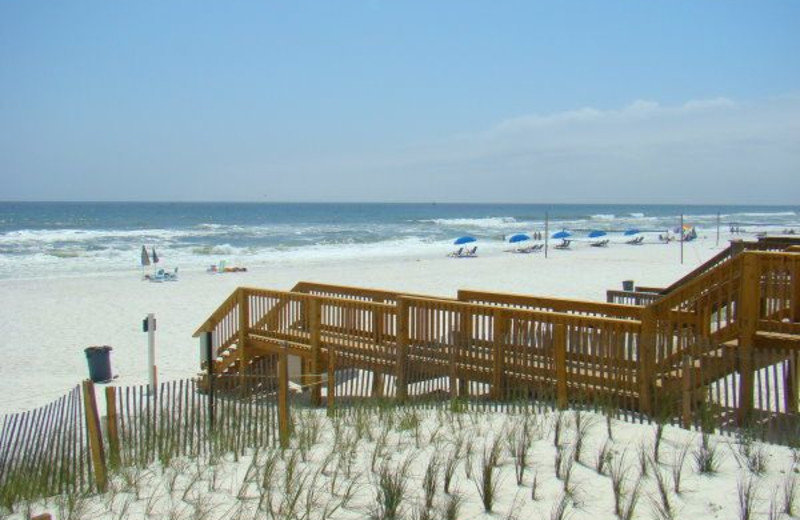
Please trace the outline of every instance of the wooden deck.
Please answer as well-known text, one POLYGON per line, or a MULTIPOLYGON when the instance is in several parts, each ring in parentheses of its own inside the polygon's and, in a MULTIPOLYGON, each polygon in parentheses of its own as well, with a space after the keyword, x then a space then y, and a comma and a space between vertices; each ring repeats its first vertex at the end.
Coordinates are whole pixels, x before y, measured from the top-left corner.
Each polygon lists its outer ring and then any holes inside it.
MULTIPOLYGON (((239 287, 195 333, 211 343, 216 354, 212 367, 215 374, 244 374, 283 350, 301 360, 304 381, 335 380, 336 371, 355 369, 368 373, 377 394, 384 394, 383 381, 391 381, 393 396, 401 400, 412 397, 419 382, 437 380, 450 397, 463 396, 478 383, 495 400, 513 395, 550 393, 560 406, 579 399, 611 399, 616 405, 649 415, 666 406, 679 409, 684 422, 689 424, 700 406, 714 394, 721 408, 736 409, 741 421, 747 421, 754 411, 782 414, 798 414, 798 355, 800 351, 800 253, 750 251, 744 249, 735 254, 723 255, 666 293, 654 295, 647 305, 627 305, 463 290, 453 299, 302 282, 288 292, 239 287)), ((310 385, 312 403, 321 404, 321 384, 310 385)))

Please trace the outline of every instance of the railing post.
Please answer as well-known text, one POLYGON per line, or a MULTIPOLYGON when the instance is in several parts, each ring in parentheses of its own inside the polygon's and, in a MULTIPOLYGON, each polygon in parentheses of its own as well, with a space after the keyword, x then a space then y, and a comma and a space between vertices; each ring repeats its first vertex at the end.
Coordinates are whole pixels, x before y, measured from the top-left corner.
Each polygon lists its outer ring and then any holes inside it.
POLYGON ((791 274, 792 279, 791 288, 791 295, 790 306, 791 320, 796 323, 800 323, 800 260, 800 255, 797 255, 798 259, 791 258, 792 265, 791 274))
POLYGON ((279 356, 278 371, 278 409, 279 439, 280 447, 285 450, 289 445, 289 432, 288 387, 288 348, 285 343, 281 349, 279 356))
POLYGON ((502 400, 505 396, 505 375, 504 371, 505 361, 505 353, 506 333, 510 319, 508 311, 500 309, 496 309, 493 314, 493 362, 492 385, 492 398, 495 400, 502 400))
MULTIPOLYGON (((376 352, 383 342, 385 322, 384 308, 375 308, 372 313, 372 322, 373 338, 376 352)), ((384 378, 382 373, 373 370, 372 375, 371 396, 381 398, 384 393, 384 378)), ((373 302, 381 304, 385 303, 384 299, 380 297, 374 297, 373 302)))
POLYGON ((656 323, 657 317, 655 311, 650 307, 645 307, 642 312, 639 342, 638 359, 639 401, 639 407, 641 412, 648 415, 652 413, 653 400, 652 391, 654 383, 655 350, 656 344, 656 323))
POLYGON ((692 374, 693 368, 692 363, 692 359, 690 355, 684 355, 682 363, 682 424, 684 428, 689 429, 692 423, 692 374))
POLYGON ((89 447, 97 488, 101 492, 105 492, 107 488, 107 471, 104 450, 101 433, 99 417, 94 389, 94 385, 90 379, 83 382, 83 393, 85 417, 86 422, 89 447))
POLYGON ((408 354, 409 332, 408 316, 409 308, 409 303, 405 298, 399 297, 397 300, 397 312, 396 367, 396 397, 399 402, 403 402, 408 398, 407 390, 408 354))
POLYGON ((208 390, 208 396, 207 403, 208 407, 207 411, 209 431, 212 433, 215 425, 215 382, 214 366, 216 361, 216 356, 213 345, 213 332, 205 332, 206 336, 205 346, 206 350, 207 366, 208 390))
POLYGON ((310 365, 311 375, 309 379, 312 385, 310 394, 311 398, 311 404, 316 407, 321 406, 321 360, 320 356, 321 340, 321 309, 322 305, 318 299, 314 297, 309 297, 308 302, 310 325, 310 344, 311 354, 310 365))
POLYGON ((248 367, 249 359, 247 346, 249 330, 249 302, 247 290, 240 287, 238 297, 238 339, 237 341, 240 352, 239 363, 240 387, 243 393, 247 394, 247 387, 248 383, 246 374, 248 367))
POLYGON ((566 326, 560 323, 553 324, 553 338, 554 358, 556 377, 557 404, 559 409, 565 409, 568 405, 567 381, 566 354, 567 343, 566 326))
MULTIPOLYGON (((466 351, 472 340, 473 324, 472 317, 472 313, 470 309, 464 309, 461 315, 460 334, 458 345, 466 351)), ((468 397, 469 393, 469 380, 462 377, 458 379, 458 396, 464 397, 468 397)), ((461 299, 461 294, 459 294, 459 299, 461 299)))
POLYGON ((335 368, 336 358, 335 347, 333 343, 329 343, 327 349, 328 358, 327 369, 327 393, 326 400, 327 414, 329 417, 333 417, 335 410, 335 389, 336 385, 335 376, 335 368))
POLYGON ((743 256, 742 277, 738 306, 739 337, 738 342, 740 378, 739 383, 739 400, 738 421, 740 426, 746 425, 750 418, 753 406, 754 376, 754 366, 753 361, 754 339, 757 328, 760 310, 760 277, 758 257, 754 254, 745 252, 743 256))
POLYGON ((117 416, 116 387, 110 386, 105 388, 106 408, 106 430, 108 438, 109 454, 109 465, 113 468, 119 467, 120 463, 120 451, 119 436, 117 416))
POLYGON ((793 351, 789 354, 789 358, 786 362, 786 368, 784 380, 784 396, 786 413, 798 413, 800 407, 798 405, 798 392, 800 392, 800 353, 793 351))

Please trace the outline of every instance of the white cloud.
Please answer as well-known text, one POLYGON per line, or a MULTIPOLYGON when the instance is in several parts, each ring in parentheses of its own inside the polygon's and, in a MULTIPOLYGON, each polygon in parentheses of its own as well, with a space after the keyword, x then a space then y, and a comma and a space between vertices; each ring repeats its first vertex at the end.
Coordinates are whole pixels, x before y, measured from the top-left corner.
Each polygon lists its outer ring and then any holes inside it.
POLYGON ((354 154, 344 160, 317 162, 307 170, 328 173, 316 187, 319 199, 547 202, 595 202, 772 203, 797 204, 800 199, 797 177, 800 172, 800 95, 790 95, 755 101, 734 101, 726 97, 692 100, 677 105, 664 105, 654 101, 636 100, 618 109, 583 108, 552 114, 530 114, 499 121, 486 129, 389 153, 354 154))

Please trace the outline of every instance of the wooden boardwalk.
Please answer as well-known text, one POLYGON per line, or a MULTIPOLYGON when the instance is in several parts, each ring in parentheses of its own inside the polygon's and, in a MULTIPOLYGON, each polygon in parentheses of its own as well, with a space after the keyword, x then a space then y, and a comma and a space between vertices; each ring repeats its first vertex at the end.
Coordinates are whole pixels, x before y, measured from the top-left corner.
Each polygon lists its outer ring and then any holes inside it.
POLYGON ((734 412, 736 421, 796 419, 798 410, 798 355, 800 351, 800 253, 756 251, 734 246, 668 290, 648 290, 647 305, 630 305, 460 290, 452 299, 377 290, 299 282, 290 292, 242 287, 233 292, 195 333, 214 349, 213 373, 244 375, 274 370, 274 357, 283 350, 301 360, 302 376, 314 404, 333 400, 337 371, 355 369, 368 376, 371 395, 409 399, 424 393, 425 381, 437 381, 436 390, 454 398, 480 392, 495 400, 524 396, 551 396, 561 407, 577 401, 611 402, 615 407, 651 416, 666 413, 689 425, 708 407, 734 412), (328 391, 313 383, 328 380, 328 391))

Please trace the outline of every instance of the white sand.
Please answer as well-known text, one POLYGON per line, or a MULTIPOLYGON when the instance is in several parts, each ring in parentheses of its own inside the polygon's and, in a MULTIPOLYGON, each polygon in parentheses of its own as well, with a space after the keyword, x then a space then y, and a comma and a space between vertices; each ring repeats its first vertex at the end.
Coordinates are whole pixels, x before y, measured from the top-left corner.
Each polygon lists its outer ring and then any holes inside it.
POLYGON ((717 248, 713 236, 685 244, 685 263, 681 265, 679 243, 657 244, 651 235, 647 244, 637 247, 614 242, 607 248, 596 248, 574 241, 572 251, 551 250, 547 260, 542 253, 527 255, 504 253, 507 243, 479 243, 478 258, 451 259, 441 255, 387 259, 355 258, 323 263, 319 261, 250 265, 248 273, 213 275, 203 272, 180 271, 180 282, 155 284, 141 281, 138 268, 125 275, 88 274, 80 278, 0 281, 0 325, 3 353, 0 369, 0 414, 18 411, 45 404, 58 397, 88 375, 83 348, 92 345, 112 345, 112 370, 119 375, 117 385, 146 382, 146 336, 141 329, 141 321, 149 311, 157 314, 157 360, 161 380, 193 376, 199 368, 199 345, 191 334, 220 303, 239 285, 287 290, 301 280, 448 296, 463 288, 605 301, 606 288, 620 289, 622 280, 631 279, 642 285, 665 286, 684 274, 728 244, 724 236, 717 248))

